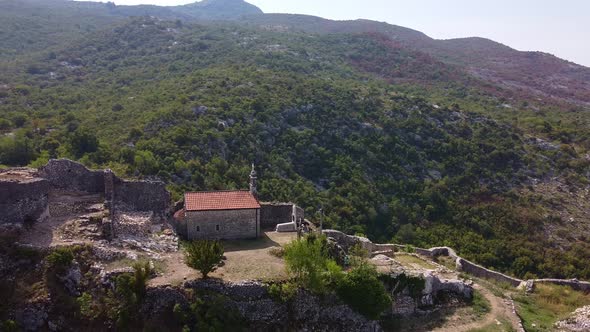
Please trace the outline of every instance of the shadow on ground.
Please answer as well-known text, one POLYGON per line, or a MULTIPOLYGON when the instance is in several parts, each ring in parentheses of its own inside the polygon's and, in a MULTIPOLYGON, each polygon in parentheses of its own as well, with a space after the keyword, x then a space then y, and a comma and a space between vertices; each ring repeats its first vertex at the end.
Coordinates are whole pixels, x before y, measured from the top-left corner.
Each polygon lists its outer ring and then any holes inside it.
POLYGON ((279 247, 280 244, 271 239, 266 233, 263 233, 260 238, 255 239, 235 240, 231 240, 223 241, 224 248, 225 252, 242 251, 255 250, 264 249, 272 247, 279 247))

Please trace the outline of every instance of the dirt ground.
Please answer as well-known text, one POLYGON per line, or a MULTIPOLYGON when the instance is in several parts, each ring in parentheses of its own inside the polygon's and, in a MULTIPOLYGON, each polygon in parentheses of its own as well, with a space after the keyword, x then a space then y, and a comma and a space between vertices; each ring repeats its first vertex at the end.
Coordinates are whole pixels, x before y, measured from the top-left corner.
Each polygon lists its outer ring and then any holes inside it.
MULTIPOLYGON (((261 238, 253 240, 224 241, 225 257, 226 257, 225 264, 217 270, 209 275, 213 278, 218 278, 228 281, 257 280, 278 280, 287 278, 285 267, 283 259, 277 257, 270 254, 271 248, 283 246, 296 238, 296 233, 279 233, 272 231, 265 232, 261 238)), ((178 252, 162 255, 162 261, 164 268, 163 274, 151 280, 150 284, 155 286, 160 285, 177 285, 187 280, 201 277, 200 273, 190 268, 185 264, 183 250, 178 252)))

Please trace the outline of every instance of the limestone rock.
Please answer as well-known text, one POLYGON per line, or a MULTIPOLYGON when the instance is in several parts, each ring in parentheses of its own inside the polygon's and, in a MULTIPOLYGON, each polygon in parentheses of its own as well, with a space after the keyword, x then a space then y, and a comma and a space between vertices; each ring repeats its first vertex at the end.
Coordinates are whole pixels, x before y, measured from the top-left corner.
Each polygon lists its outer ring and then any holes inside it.
POLYGON ((590 306, 585 306, 574 311, 572 315, 568 318, 564 320, 558 322, 554 325, 559 331, 568 332, 577 332, 590 331, 590 306))

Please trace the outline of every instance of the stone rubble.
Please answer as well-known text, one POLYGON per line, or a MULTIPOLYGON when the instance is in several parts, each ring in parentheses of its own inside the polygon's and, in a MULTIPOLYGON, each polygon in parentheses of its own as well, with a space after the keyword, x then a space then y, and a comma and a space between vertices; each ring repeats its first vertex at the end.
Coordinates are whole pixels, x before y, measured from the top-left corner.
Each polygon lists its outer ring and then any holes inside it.
POLYGON ((561 332, 583 332, 590 331, 590 306, 585 306, 574 311, 572 315, 568 318, 564 320, 557 322, 554 326, 561 332))

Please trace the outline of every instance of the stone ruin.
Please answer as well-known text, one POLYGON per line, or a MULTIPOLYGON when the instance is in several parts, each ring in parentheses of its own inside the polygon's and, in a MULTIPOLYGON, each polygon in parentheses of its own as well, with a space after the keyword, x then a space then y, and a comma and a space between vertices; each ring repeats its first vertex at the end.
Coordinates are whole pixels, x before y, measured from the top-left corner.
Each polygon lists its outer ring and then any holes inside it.
POLYGON ((385 285, 394 300, 389 314, 394 315, 408 316, 417 313, 422 313, 437 305, 439 299, 448 297, 449 294, 459 299, 470 300, 474 294, 471 282, 467 282, 456 277, 448 277, 453 274, 445 267, 433 262, 428 262, 437 267, 431 270, 426 268, 412 269, 401 265, 391 257, 397 250, 396 245, 390 244, 376 244, 365 237, 353 236, 334 230, 324 230, 323 234, 327 236, 329 242, 335 244, 340 252, 347 253, 354 246, 359 245, 371 255, 371 261, 381 273, 389 276, 393 283, 385 285), (399 283, 395 282, 400 276, 405 279, 422 280, 424 286, 418 296, 412 296, 411 291, 407 286, 402 286, 403 289, 399 289, 399 283))
POLYGON ((127 214, 140 213, 148 213, 151 220, 166 220, 170 213, 171 197, 163 182, 153 181, 131 181, 118 178, 109 170, 91 170, 79 163, 65 159, 49 160, 48 164, 38 169, 26 168, 14 168, 0 171, 0 229, 4 235, 19 232, 28 225, 36 223, 42 223, 53 215, 58 215, 64 210, 71 210, 76 209, 75 202, 62 202, 62 206, 58 203, 51 207, 50 197, 56 193, 66 193, 76 195, 94 195, 104 202, 104 206, 107 211, 101 225, 106 237, 111 238, 115 236, 118 220, 127 214))

